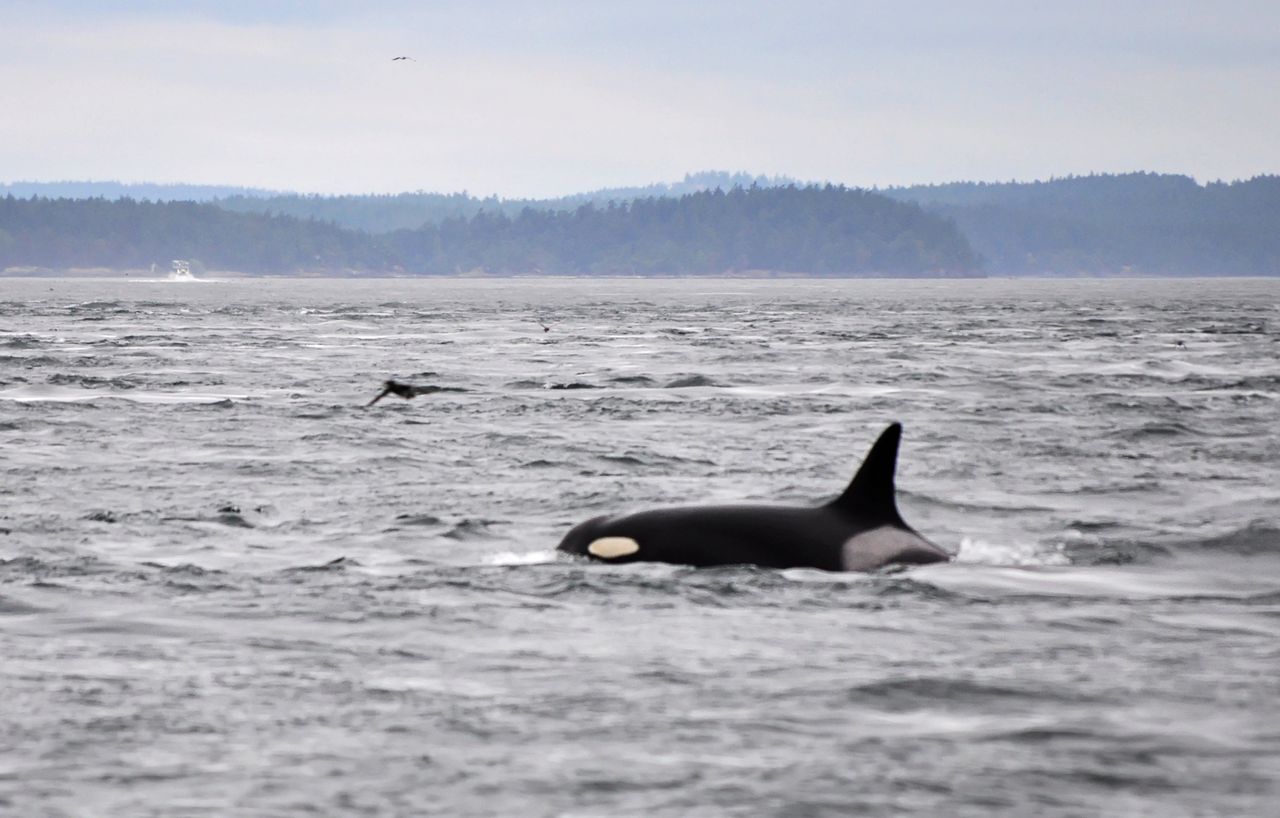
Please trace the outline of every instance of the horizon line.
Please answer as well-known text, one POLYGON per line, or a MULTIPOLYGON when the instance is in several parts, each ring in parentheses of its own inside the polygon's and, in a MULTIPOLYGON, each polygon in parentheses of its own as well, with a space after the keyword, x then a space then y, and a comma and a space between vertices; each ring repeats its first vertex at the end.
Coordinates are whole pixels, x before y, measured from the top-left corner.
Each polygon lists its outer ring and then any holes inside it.
POLYGON ((290 196, 325 198, 420 195, 465 196, 480 200, 496 199, 500 201, 549 201, 585 196, 610 191, 665 186, 674 187, 702 174, 726 174, 788 181, 773 186, 794 185, 798 187, 841 186, 856 190, 880 191, 968 184, 989 185, 1027 185, 1096 177, 1147 176, 1185 177, 1201 187, 1217 184, 1232 184, 1274 177, 1280 173, 1268 172, 1230 179, 1201 180, 1191 173, 1140 170, 1124 171, 1094 171, 1027 179, 1012 178, 999 180, 961 179, 886 185, 872 184, 858 185, 830 180, 797 180, 782 174, 755 174, 744 171, 705 170, 690 172, 681 180, 604 186, 557 195, 529 196, 505 196, 497 193, 475 194, 466 189, 449 191, 420 188, 391 191, 327 192, 284 189, 233 183, 136 181, 122 181, 118 179, 77 179, 0 181, 0 189, 20 186, 93 185, 114 185, 122 187, 191 188, 215 188, 244 191, 259 197, 290 196))

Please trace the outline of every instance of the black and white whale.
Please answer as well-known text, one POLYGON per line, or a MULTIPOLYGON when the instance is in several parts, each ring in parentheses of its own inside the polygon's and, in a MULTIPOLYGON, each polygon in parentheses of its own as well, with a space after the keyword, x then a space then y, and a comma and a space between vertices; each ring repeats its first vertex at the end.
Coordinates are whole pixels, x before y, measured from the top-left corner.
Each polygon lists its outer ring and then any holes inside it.
POLYGON ((775 568, 807 567, 833 571, 869 571, 893 564, 919 565, 950 560, 950 555, 918 534, 902 520, 896 505, 894 477, 902 427, 895 422, 881 434, 844 492, 834 500, 816 507, 742 505, 674 507, 592 518, 572 528, 558 546, 558 550, 611 563, 654 561, 702 567, 741 564, 775 568))

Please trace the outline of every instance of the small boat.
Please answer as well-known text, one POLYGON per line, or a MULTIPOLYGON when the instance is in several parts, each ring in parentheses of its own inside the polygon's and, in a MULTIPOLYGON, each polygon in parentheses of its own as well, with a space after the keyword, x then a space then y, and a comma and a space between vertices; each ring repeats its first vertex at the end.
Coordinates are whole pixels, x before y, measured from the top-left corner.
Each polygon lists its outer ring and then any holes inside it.
POLYGON ((168 276, 168 280, 173 281, 193 281, 197 280, 191 272, 189 261, 178 259, 171 262, 171 270, 168 276))

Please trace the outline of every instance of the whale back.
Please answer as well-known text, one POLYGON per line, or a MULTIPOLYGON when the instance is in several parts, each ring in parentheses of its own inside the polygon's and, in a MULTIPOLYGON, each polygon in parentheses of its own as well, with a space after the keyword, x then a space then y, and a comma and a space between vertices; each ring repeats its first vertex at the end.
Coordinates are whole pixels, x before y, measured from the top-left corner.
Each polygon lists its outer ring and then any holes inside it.
POLYGON ((948 561, 950 555, 918 534, 902 520, 896 504, 894 475, 902 427, 895 422, 880 435, 846 489, 837 498, 819 507, 755 505, 691 506, 651 509, 628 514, 594 517, 571 528, 557 549, 612 563, 653 561, 702 567, 747 564, 780 569, 806 567, 834 571, 873 571, 888 565, 919 565, 948 561))

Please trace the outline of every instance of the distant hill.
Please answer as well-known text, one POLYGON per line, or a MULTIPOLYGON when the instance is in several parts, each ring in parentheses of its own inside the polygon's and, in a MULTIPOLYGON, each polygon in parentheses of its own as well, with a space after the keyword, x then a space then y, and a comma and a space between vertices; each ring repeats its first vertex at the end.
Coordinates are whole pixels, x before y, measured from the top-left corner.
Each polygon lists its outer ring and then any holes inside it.
POLYGON ((10 196, 0 199, 0 268, 39 268, 51 271, 91 268, 122 270, 149 269, 152 264, 167 272, 172 259, 190 259, 200 267, 251 273, 341 272, 351 270, 386 270, 392 263, 369 236, 317 221, 305 221, 289 217, 234 213, 209 204, 184 201, 165 202, 95 199, 21 199, 10 196))
POLYGON ((481 212, 517 217, 524 209, 571 211, 587 203, 602 205, 612 202, 623 203, 643 198, 674 197, 710 190, 757 187, 775 187, 795 182, 784 177, 770 177, 720 171, 706 171, 687 175, 680 182, 655 184, 639 187, 611 188, 547 199, 502 199, 495 196, 480 198, 464 193, 438 193, 421 191, 382 195, 341 195, 289 194, 263 195, 259 193, 221 196, 215 203, 224 208, 238 212, 283 214, 305 219, 313 218, 372 233, 384 233, 439 224, 449 219, 470 218, 481 212))
POLYGON ((1280 275, 1280 176, 1261 176, 1245 181, 1201 185, 1185 175, 1135 174, 1078 176, 1031 183, 961 183, 885 189, 884 194, 901 201, 916 203, 929 212, 952 219, 983 259, 985 272, 997 275, 1280 275))
POLYGON ((254 198, 280 195, 275 191, 244 187, 205 185, 149 183, 124 183, 112 181, 64 181, 60 182, 24 182, 0 183, 0 196, 10 195, 21 198, 31 197, 84 199, 93 198, 118 199, 124 198, 155 201, 190 201, 203 202, 222 197, 239 197, 254 198))
POLYGON ((328 196, 313 194, 282 194, 266 197, 237 195, 219 198, 213 203, 226 210, 249 214, 278 214, 303 219, 316 219, 347 228, 377 234, 420 228, 428 224, 438 224, 448 219, 471 218, 482 211, 515 215, 526 207, 552 207, 542 202, 503 200, 493 197, 482 199, 463 193, 433 193, 420 191, 395 194, 346 195, 328 196))
POLYGON ((785 176, 754 175, 743 172, 732 172, 712 170, 686 174, 682 181, 671 183, 658 183, 644 186, 608 188, 572 195, 546 201, 553 204, 553 209, 566 209, 566 205, 578 205, 587 203, 606 204, 611 201, 621 203, 643 198, 676 197, 699 192, 716 190, 729 191, 735 188, 748 189, 752 187, 763 188, 790 186, 813 186, 785 176))
POLYGON ((779 273, 842 276, 889 275, 963 275, 976 273, 975 255, 953 225, 914 206, 871 192, 840 187, 784 187, 702 191, 675 198, 649 197, 622 204, 584 204, 571 211, 525 208, 516 216, 483 212, 416 229, 376 235, 313 219, 229 211, 211 204, 94 199, 82 200, 0 198, 0 269, 39 268, 53 271, 80 268, 144 269, 177 258, 191 259, 204 268, 264 274, 331 273, 382 273, 436 275, 468 273, 613 275, 779 273))
POLYGON ((679 274, 684 275, 767 272, 836 276, 897 275, 968 275, 977 273, 976 256, 952 224, 917 207, 866 191, 830 186, 787 187, 703 190, 676 198, 651 197, 600 206, 590 202, 570 211, 525 208, 514 219, 503 213, 480 213, 468 220, 449 220, 414 231, 401 231, 388 237, 397 257, 430 273, 462 272, 627 275, 679 274))
MULTIPOLYGON (((809 191, 795 199, 779 196, 801 212, 821 198, 822 187, 797 185, 788 179, 718 171, 689 174, 679 182, 599 190, 546 200, 480 198, 464 193, 405 193, 390 195, 317 196, 218 186, 121 184, 112 182, 17 183, 0 186, 0 197, 63 196, 72 199, 178 201, 202 201, 237 215, 262 217, 249 237, 252 252, 236 261, 235 268, 262 272, 309 268, 319 255, 321 269, 413 270, 434 273, 466 269, 572 271, 600 270, 591 253, 605 253, 617 271, 762 269, 820 273, 837 270, 862 275, 874 268, 865 254, 857 264, 817 255, 790 239, 803 230, 788 213, 722 214, 763 235, 774 235, 775 225, 788 224, 777 245, 794 251, 789 258, 760 245, 761 238, 742 234, 726 240, 727 222, 701 235, 696 249, 679 222, 666 222, 667 239, 646 232, 645 245, 622 250, 602 233, 587 236, 569 215, 602 229, 603 220, 618 219, 617 230, 651 230, 650 215, 685 197, 734 191, 792 190, 809 191), (305 224, 311 233, 297 252, 263 248, 266 234, 285 242, 305 224), (308 251, 328 227, 350 254, 308 251), (439 246, 414 243, 413 235, 441 242, 439 246), (551 232, 534 242, 534 225, 551 232), (747 257, 736 256, 731 248, 752 247, 747 257), (570 234, 584 253, 569 249, 570 234), (479 235, 496 244, 481 249, 479 235), (524 241, 524 249, 506 246, 524 241)), ((936 252, 952 238, 921 220, 904 229, 903 241, 929 235, 913 262, 893 268, 906 275, 929 269, 974 271, 975 262, 988 275, 1280 275, 1280 176, 1261 176, 1241 182, 1199 184, 1188 176, 1146 173, 1064 177, 1037 182, 972 182, 892 188, 872 193, 915 207, 933 220, 930 225, 951 223, 973 257, 936 252)), ((9 257, 22 236, 0 223, 0 258, 9 257)), ((231 222, 209 215, 210 229, 230 229, 231 222)), ((77 244, 74 237, 58 234, 63 250, 77 244)), ((823 223, 831 230, 853 229, 837 220, 823 223)), ((812 240, 832 247, 836 241, 814 233, 812 240)), ((865 207, 846 195, 842 207, 865 207)), ((204 235, 193 224, 189 236, 204 235)))

